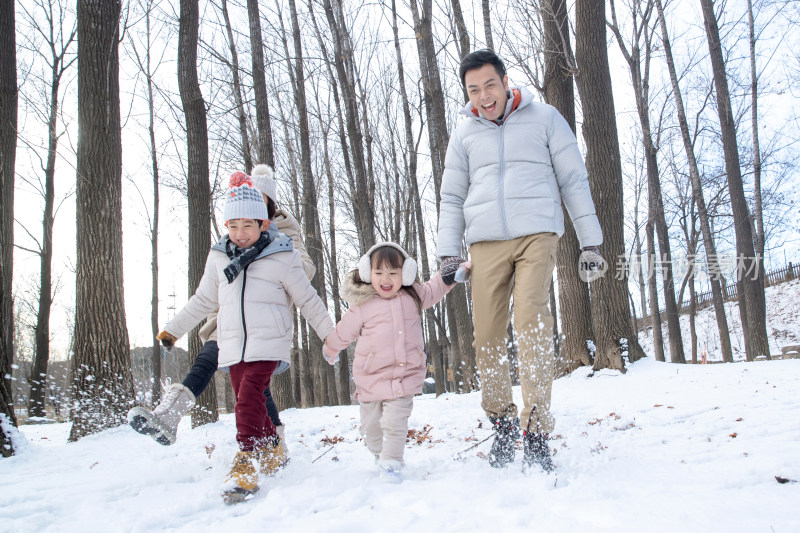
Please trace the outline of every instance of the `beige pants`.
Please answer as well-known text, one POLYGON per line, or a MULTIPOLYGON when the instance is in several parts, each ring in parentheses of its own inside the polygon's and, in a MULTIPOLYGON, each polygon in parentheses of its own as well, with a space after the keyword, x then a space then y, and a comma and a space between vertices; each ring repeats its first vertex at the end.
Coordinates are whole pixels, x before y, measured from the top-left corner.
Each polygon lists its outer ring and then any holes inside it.
POLYGON ((482 390, 482 406, 488 416, 517 417, 517 407, 513 401, 507 354, 507 327, 510 319, 509 306, 512 293, 514 300, 514 332, 518 344, 519 364, 519 375, 524 406, 519 416, 522 429, 529 429, 534 432, 551 433, 554 426, 554 420, 550 413, 551 391, 554 372, 553 321, 549 308, 549 288, 555 263, 558 237, 555 233, 541 233, 504 241, 493 241, 474 243, 469 250, 472 262, 471 278, 473 305, 474 343, 482 390))
POLYGON ((360 431, 370 452, 376 456, 380 461, 398 461, 403 462, 403 454, 408 432, 408 420, 413 407, 413 395, 408 395, 396 399, 367 402, 360 402, 361 427, 360 431))

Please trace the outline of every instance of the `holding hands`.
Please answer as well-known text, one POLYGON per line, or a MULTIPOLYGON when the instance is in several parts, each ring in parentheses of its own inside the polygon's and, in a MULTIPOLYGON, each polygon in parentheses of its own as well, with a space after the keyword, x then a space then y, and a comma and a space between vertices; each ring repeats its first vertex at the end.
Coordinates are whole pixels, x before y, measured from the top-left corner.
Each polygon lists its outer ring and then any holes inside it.
POLYGON ((472 263, 458 256, 451 256, 449 257, 444 257, 441 264, 440 271, 442 278, 446 285, 452 285, 457 282, 465 282, 468 278, 468 274, 472 263))
POLYGON ((330 365, 334 365, 339 359, 338 352, 329 347, 327 343, 327 337, 324 344, 322 350, 323 356, 330 365))

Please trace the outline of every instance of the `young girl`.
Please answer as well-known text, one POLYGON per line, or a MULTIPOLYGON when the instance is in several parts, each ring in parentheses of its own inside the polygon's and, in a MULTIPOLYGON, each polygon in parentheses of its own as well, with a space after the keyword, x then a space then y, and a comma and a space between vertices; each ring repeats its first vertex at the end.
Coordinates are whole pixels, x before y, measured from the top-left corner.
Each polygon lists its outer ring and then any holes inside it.
POLYGON ((421 312, 439 302, 452 287, 457 268, 461 263, 467 271, 470 264, 458 258, 451 258, 425 285, 416 281, 417 264, 399 245, 387 242, 374 245, 360 260, 357 268, 343 282, 342 296, 351 306, 334 329, 327 337, 323 352, 329 363, 335 362, 338 353, 358 337, 353 364, 353 376, 360 405, 361 431, 368 449, 375 456, 382 478, 399 483, 409 418, 413 405, 413 396, 421 391, 427 368, 424 347, 421 312))

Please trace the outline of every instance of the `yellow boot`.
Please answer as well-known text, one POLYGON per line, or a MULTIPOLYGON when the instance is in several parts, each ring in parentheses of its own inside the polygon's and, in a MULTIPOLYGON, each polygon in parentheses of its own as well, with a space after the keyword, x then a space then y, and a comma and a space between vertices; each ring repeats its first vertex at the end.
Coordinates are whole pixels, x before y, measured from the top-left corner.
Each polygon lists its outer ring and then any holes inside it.
POLYGON ((261 473, 267 476, 274 476, 288 461, 284 448, 280 445, 280 441, 267 444, 258 450, 258 456, 260 464, 260 469, 261 473))
POLYGON ((259 490, 258 483, 258 472, 254 466, 254 462, 258 457, 258 452, 254 451, 248 452, 240 451, 235 456, 232 468, 226 480, 222 495, 225 503, 229 505, 242 502, 249 498, 259 490))

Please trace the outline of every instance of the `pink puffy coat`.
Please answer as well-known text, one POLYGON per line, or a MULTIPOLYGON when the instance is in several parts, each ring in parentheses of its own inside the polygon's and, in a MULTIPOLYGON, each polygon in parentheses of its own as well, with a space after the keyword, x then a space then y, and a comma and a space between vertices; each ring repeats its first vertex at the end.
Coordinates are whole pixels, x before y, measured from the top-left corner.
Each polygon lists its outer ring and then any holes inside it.
MULTIPOLYGON (((330 358, 357 338, 353 368, 353 376, 356 387, 355 397, 361 401, 373 401, 390 399, 421 392, 427 369, 421 315, 413 298, 401 290, 396 297, 389 299, 380 297, 370 284, 356 283, 350 273, 343 283, 342 296, 351 306, 326 339, 326 344, 322 351, 330 358)), ((425 284, 415 282, 413 287, 420 296, 423 310, 429 308, 438 302, 451 290, 452 286, 446 286, 438 272, 425 284)))

